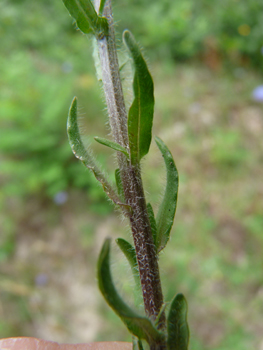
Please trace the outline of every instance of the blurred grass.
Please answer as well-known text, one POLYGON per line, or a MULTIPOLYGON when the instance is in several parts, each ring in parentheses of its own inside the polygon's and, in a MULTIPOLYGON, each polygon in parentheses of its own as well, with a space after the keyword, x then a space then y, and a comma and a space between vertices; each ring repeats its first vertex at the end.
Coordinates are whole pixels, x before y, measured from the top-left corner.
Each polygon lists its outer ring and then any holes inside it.
MULTIPOLYGON (((1 65, 0 134, 1 163, 0 178, 1 187, 0 200, 0 336, 34 336, 61 342, 82 342, 94 340, 131 340, 125 328, 103 301, 96 286, 95 264, 104 236, 130 237, 126 223, 121 223, 99 187, 87 171, 73 157, 66 136, 66 115, 73 95, 80 97, 83 131, 91 143, 93 135, 103 136, 108 133, 101 91, 96 81, 91 54, 91 42, 74 29, 61 1, 2 1, 0 8, 1 65)), ((160 264, 166 300, 170 300, 175 293, 183 292, 188 299, 192 349, 212 349, 217 350, 262 348, 263 277, 262 273, 263 221, 262 211, 263 203, 262 167, 263 155, 263 105, 252 100, 251 95, 254 88, 262 83, 261 67, 253 68, 246 63, 231 65, 217 56, 192 56, 190 62, 178 64, 162 46, 153 46, 149 53, 155 85, 156 107, 153 133, 165 141, 173 153, 180 175, 179 202, 171 239, 160 259, 160 264), (220 64, 215 64, 208 57, 219 59, 220 64)), ((148 198, 157 210, 165 180, 165 175, 161 157, 154 142, 149 155, 143 163, 143 172, 148 198)), ((127 298, 132 300, 132 281, 127 265, 115 246, 113 264, 116 281, 127 298)), ((101 146, 93 143, 92 147, 112 178, 114 167, 114 156, 101 146)), ((154 34, 148 31, 146 37, 139 33, 143 43, 148 34, 149 43, 154 42, 154 34)), ((136 16, 140 4, 136 2, 131 18, 136 16)), ((124 9, 117 2, 116 13, 124 9)), ((149 22, 151 16, 150 10, 147 14, 149 22)))

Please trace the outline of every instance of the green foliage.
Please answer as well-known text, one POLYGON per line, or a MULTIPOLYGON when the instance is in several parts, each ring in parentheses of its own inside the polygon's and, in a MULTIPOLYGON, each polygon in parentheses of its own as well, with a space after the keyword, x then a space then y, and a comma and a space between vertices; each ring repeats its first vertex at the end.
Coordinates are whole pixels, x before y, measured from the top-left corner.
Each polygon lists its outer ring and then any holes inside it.
POLYGON ((95 167, 94 160, 92 156, 88 150, 85 147, 82 141, 79 129, 77 117, 77 99, 75 96, 70 107, 67 124, 67 130, 69 142, 74 155, 84 163, 84 165, 91 169, 95 167))
POLYGON ((137 285, 140 285, 140 282, 138 270, 138 266, 135 249, 130 243, 125 240, 121 238, 117 238, 116 242, 123 253, 127 259, 130 265, 135 281, 137 285))
POLYGON ((85 147, 82 141, 78 124, 77 111, 77 98, 75 97, 72 102, 69 112, 67 124, 67 129, 69 142, 72 150, 76 158, 80 159, 85 166, 90 170, 91 170, 95 177, 101 184, 104 191, 111 200, 116 204, 120 205, 125 211, 129 210, 129 206, 121 202, 117 194, 111 185, 106 177, 102 172, 99 167, 97 163, 91 154, 90 150, 85 147))
MULTIPOLYGON (((261 11, 255 9, 261 5, 260 1, 243 1, 213 2, 213 7, 207 2, 207 10, 198 11, 196 21, 184 20, 178 11, 170 14, 170 8, 180 6, 178 2, 159 2, 163 11, 159 13, 156 1, 114 1, 114 11, 119 31, 125 26, 131 28, 138 41, 145 47, 151 60, 159 96, 156 107, 156 128, 176 157, 181 176, 180 217, 172 231, 173 237, 160 257, 167 301, 172 299, 175 285, 181 288, 191 301, 192 349, 231 349, 235 347, 244 349, 260 347, 261 337, 257 330, 262 318, 262 303, 259 287, 262 283, 262 191, 261 106, 254 104, 250 97, 252 88, 262 83, 259 71, 243 70, 236 76, 235 71, 219 74, 211 73, 201 65, 170 65, 168 75, 166 65, 168 57, 195 58, 205 44, 199 40, 201 24, 206 21, 215 44, 220 46, 222 58, 238 58, 246 49, 251 59, 261 65, 260 42, 262 31, 261 11), (217 15, 224 17, 224 12, 229 14, 224 23, 224 38, 215 36, 216 30, 208 23, 219 21, 217 15), (248 36, 238 35, 236 29, 248 19, 251 30, 248 36), (201 110, 193 116, 190 109, 197 102, 201 110), (211 333, 204 335, 202 331, 208 322, 211 333), (203 114, 216 117, 203 123, 203 114), (200 319, 200 303, 207 318, 200 319), (173 130, 178 131, 176 139, 171 137, 173 130), (249 308, 244 308, 244 299, 248 300, 249 308), (154 61, 151 55, 159 56, 159 62, 154 61), (147 16, 147 21, 138 23, 139 19, 147 16), (179 34, 174 43, 170 38, 179 34), (141 10, 149 7, 149 14, 141 10), (125 23, 117 19, 125 16, 125 23), (242 51, 235 51, 242 44, 242 51), (229 36, 228 27, 234 35, 229 36), (171 17, 177 20, 172 24, 171 17), (246 323, 249 319, 249 331, 246 323)), ((0 2, 1 74, 0 120, 1 128, 0 146, 1 150, 1 236, 0 243, 1 275, 8 271, 9 280, 26 284, 27 262, 20 259, 21 246, 28 255, 28 265, 37 264, 40 271, 44 263, 40 252, 34 256, 34 245, 28 244, 29 238, 39 243, 43 239, 52 244, 51 235, 58 228, 71 238, 71 233, 67 223, 68 218, 77 229, 81 217, 92 225, 85 248, 89 250, 89 261, 95 261, 95 227, 102 224, 99 213, 111 210, 100 187, 89 172, 73 157, 66 137, 65 118, 72 95, 78 95, 80 107, 81 123, 92 135, 103 134, 97 118, 103 118, 101 94, 94 83, 89 39, 75 30, 62 2, 49 0, 4 0, 0 2), (42 198, 67 189, 73 194, 65 207, 56 207, 42 198), (84 200, 92 214, 87 216, 84 200), (41 232, 34 224, 41 220, 41 232), (9 137, 15 142, 16 147, 12 147, 9 137)), ((48 305, 42 303, 38 309, 28 296, 22 297, 30 312, 30 320, 25 320, 16 298, 4 298, 15 291, 5 290, 1 283, 2 311, 0 325, 1 337, 33 334, 35 319, 41 323, 49 313, 48 305)), ((151 190, 150 197, 158 196, 163 176, 161 166, 157 168, 155 156, 151 151, 144 163, 144 170, 150 169, 147 188, 151 190)), ((93 335, 98 340, 130 340, 115 316, 109 316, 113 321, 93 335)), ((60 339, 62 332, 74 343, 75 337, 64 322, 50 326, 54 339, 60 339)), ((68 306, 67 296, 61 295, 52 312, 52 317, 65 319, 59 305, 65 310, 68 306)), ((79 257, 83 252, 83 246, 76 237, 72 246, 72 240, 66 240, 63 249, 76 252, 79 257)), ((63 251, 59 250, 55 258, 53 277, 67 264, 63 251)), ((43 289, 38 288, 37 293, 55 293, 61 286, 54 277, 54 282, 43 289)), ((100 163, 109 165, 108 154, 105 147, 105 154, 99 155, 100 163)), ((108 230, 116 232, 115 221, 110 220, 108 230)), ((83 284, 80 274, 73 277, 75 282, 83 284)), ((76 260, 76 266, 81 269, 87 268, 76 260)), ((78 324, 78 318, 72 315, 73 324, 78 324)), ((93 283, 93 276, 88 275, 89 282, 93 283)))
MULTIPOLYGON (((109 305, 121 319, 132 334, 138 338, 138 342, 134 341, 134 349, 142 347, 141 340, 146 340, 152 350, 166 349, 166 344, 172 350, 187 350, 188 340, 185 333, 177 330, 177 325, 184 327, 186 320, 186 308, 179 296, 173 301, 170 314, 168 318, 168 339, 166 339, 165 306, 161 289, 157 257, 157 253, 164 248, 168 240, 174 218, 177 201, 178 183, 178 174, 171 153, 160 139, 156 137, 156 142, 164 158, 167 171, 167 184, 162 202, 157 217, 157 221, 155 221, 153 209, 149 203, 145 209, 145 201, 140 171, 140 161, 148 152, 151 145, 154 104, 153 81, 145 61, 138 46, 131 33, 126 30, 123 34, 123 39, 131 54, 135 69, 133 84, 134 100, 129 110, 128 119, 118 112, 123 100, 122 92, 116 92, 116 85, 121 84, 118 80, 119 68, 117 60, 112 59, 117 55, 110 32, 105 34, 104 46, 100 47, 100 58, 103 72, 102 77, 112 131, 116 142, 96 137, 95 140, 104 145, 122 153, 126 156, 125 163, 120 157, 118 162, 119 168, 115 172, 116 181, 118 192, 125 199, 122 204, 117 195, 99 169, 89 151, 83 144, 78 124, 77 113, 77 98, 73 99, 69 112, 67 127, 69 142, 76 157, 82 161, 84 165, 92 171, 97 180, 101 182, 104 190, 112 201, 123 208, 126 215, 130 220, 135 247, 123 239, 118 239, 117 243, 130 264, 135 280, 138 286, 137 268, 139 273, 145 309, 146 317, 141 317, 122 300, 115 287, 111 276, 109 256, 110 252, 110 239, 106 239, 100 253, 98 264, 98 279, 100 291, 109 305), (125 140, 128 135, 130 155, 123 146, 119 144, 119 140, 125 140), (171 330, 171 323, 176 329, 171 330), (176 349, 172 344, 176 342, 176 349), (114 104, 117 108, 113 109, 114 104)), ((74 17, 80 20, 82 26, 86 29, 84 22, 92 26, 92 18, 83 18, 83 10, 84 2, 79 2, 72 0, 67 8, 74 17)), ((99 43, 102 38, 98 34, 97 30, 94 26, 93 32, 99 43)), ((94 7, 89 15, 89 0, 88 1, 86 17, 93 16, 94 7)))
POLYGON ((234 130, 222 130, 218 129, 213 132, 214 145, 211 152, 211 161, 223 168, 230 167, 234 170, 236 169, 239 170, 242 165, 247 158, 248 153, 246 149, 243 144, 240 134, 234 130))
POLYGON ((168 340, 167 342, 169 350, 187 350, 189 341, 189 328, 187 322, 187 304, 186 300, 182 294, 177 294, 173 300, 172 300, 168 317, 168 340))
POLYGON ((261 1, 257 0, 238 1, 234 0, 216 0, 212 3, 206 0, 195 1, 191 0, 182 1, 156 0, 151 1, 145 0, 140 1, 126 0, 126 6, 122 6, 121 0, 116 0, 115 12, 117 17, 122 17, 126 18, 125 24, 120 23, 120 29, 130 28, 136 37, 139 38, 143 45, 147 47, 147 53, 151 49, 156 56, 163 59, 169 57, 179 60, 198 58, 212 51, 220 59, 230 61, 237 63, 242 61, 242 57, 246 57, 250 59, 251 63, 261 67, 262 63, 262 53, 261 55, 263 23, 262 19, 263 5, 261 1), (147 11, 140 10, 147 7, 147 11), (136 25, 140 22, 140 26, 136 25))
POLYGON ((110 239, 106 239, 102 248, 100 254, 98 262, 98 277, 99 287, 101 292, 108 303, 119 316, 133 335, 134 335, 140 339, 145 339, 150 344, 154 343, 158 343, 163 341, 164 335, 156 329, 148 318, 142 317, 129 307, 122 299, 117 292, 113 283, 110 271, 110 263, 109 259, 110 255, 110 239))
POLYGON ((94 138, 97 142, 102 144, 115 150, 121 152, 129 159, 129 155, 125 148, 120 145, 117 143, 107 139, 98 137, 94 137, 94 138))
POLYGON ((177 204, 178 188, 178 173, 171 153, 167 147, 160 138, 156 137, 155 140, 158 147, 161 152, 164 159, 167 173, 166 186, 162 202, 160 206, 158 211, 156 220, 157 226, 156 246, 158 252, 162 250, 166 245, 168 241, 170 233, 173 223, 177 204))
POLYGON ((135 71, 133 84, 134 96, 134 100, 129 110, 128 123, 129 147, 130 145, 131 161, 132 164, 139 164, 141 158, 148 153, 152 136, 152 125, 154 106, 153 83, 152 78, 149 72, 145 61, 141 53, 139 48, 132 35, 129 31, 125 31, 123 34, 124 41, 131 53, 135 67, 135 71))
MULTIPOLYGON (((86 75, 82 75, 85 67, 89 61, 86 52, 75 54, 79 47, 86 38, 74 34, 74 29, 67 17, 65 8, 61 2, 24 0, 20 2, 14 1, 10 2, 4 1, 0 3, 1 68, 0 131, 1 173, 2 195, 9 197, 16 196, 20 197, 29 196, 52 197, 61 191, 66 191, 72 187, 86 190, 94 187, 94 181, 80 164, 74 160, 69 146, 65 129, 64 117, 67 112, 69 102, 74 92, 86 98, 89 103, 86 107, 88 123, 92 124, 92 114, 101 112, 100 92, 95 90, 94 79, 85 68, 86 75)), ((95 187, 94 191, 94 198, 101 199, 100 189, 95 187)))
POLYGON ((106 1, 107 0, 101 0, 100 2, 99 11, 99 15, 102 16, 104 8, 106 1))
MULTIPOLYGON (((106 19, 100 16, 98 16, 91 1, 92 0, 63 0, 66 7, 73 18, 75 18, 77 24, 79 28, 83 33, 88 34, 92 33, 98 36, 105 35, 108 30, 108 24, 106 19)), ((102 11, 104 6, 104 2, 102 2, 100 8, 100 14, 102 11)))
POLYGON ((15 236, 14 223, 12 222, 11 221, 7 215, 5 215, 5 216, 1 223, 1 227, 0 246, 0 262, 2 262, 8 259, 14 253, 15 249, 15 236))

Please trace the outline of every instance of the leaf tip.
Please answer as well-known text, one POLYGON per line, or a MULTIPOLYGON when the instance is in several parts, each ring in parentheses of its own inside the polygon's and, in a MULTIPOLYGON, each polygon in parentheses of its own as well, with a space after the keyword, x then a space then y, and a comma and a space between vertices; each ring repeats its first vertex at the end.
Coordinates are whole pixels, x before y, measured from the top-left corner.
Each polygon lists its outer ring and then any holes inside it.
POLYGON ((127 39, 128 41, 131 35, 131 32, 130 31, 126 29, 126 30, 123 31, 123 39, 126 43, 127 39))

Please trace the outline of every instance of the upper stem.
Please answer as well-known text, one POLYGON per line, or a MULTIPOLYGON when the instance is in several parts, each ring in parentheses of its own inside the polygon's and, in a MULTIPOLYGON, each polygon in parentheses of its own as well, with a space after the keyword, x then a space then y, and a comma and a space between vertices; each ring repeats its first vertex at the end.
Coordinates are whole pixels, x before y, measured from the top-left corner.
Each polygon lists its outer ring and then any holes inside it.
MULTIPOLYGON (((133 236, 137 258, 145 309, 146 314, 154 321, 158 315, 163 303, 163 298, 161 286, 157 256, 150 225, 142 183, 140 167, 131 165, 122 153, 118 152, 118 161, 122 180, 126 203, 132 207, 132 213, 129 218, 133 236)), ((107 36, 97 41, 102 73, 102 78, 111 128, 114 140, 129 150, 127 127, 127 116, 120 77, 118 60, 115 39, 111 6, 111 0, 108 0, 105 6, 103 15, 107 18, 109 25, 109 32, 107 36)), ((165 325, 165 315, 163 313, 159 320, 158 328, 164 329, 165 325)), ((100 0, 95 0, 95 7, 98 11, 100 0)))
MULTIPOLYGON (((124 100, 121 81, 119 72, 119 68, 115 38, 111 5, 111 1, 108 0, 105 5, 103 15, 108 19, 109 29, 108 35, 97 41, 99 54, 102 73, 103 87, 106 99, 112 133, 115 141, 124 147, 128 150, 127 116, 124 100)), ((98 10, 100 2, 99 0, 95 0, 96 10, 98 10)))

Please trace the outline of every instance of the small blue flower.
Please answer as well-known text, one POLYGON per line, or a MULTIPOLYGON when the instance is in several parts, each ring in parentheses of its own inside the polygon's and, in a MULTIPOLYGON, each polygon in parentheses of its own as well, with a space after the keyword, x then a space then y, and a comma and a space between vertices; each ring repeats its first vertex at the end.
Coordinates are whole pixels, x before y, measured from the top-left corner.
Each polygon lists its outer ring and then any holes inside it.
POLYGON ((253 90, 252 95, 253 99, 258 102, 263 102, 263 85, 261 85, 257 87, 253 90))
POLYGON ((58 192, 53 198, 54 203, 58 205, 61 205, 65 203, 68 199, 68 193, 64 191, 60 191, 62 192, 58 192))
POLYGON ((48 282, 48 278, 47 274, 43 273, 39 273, 35 278, 35 284, 38 286, 45 286, 48 282))

